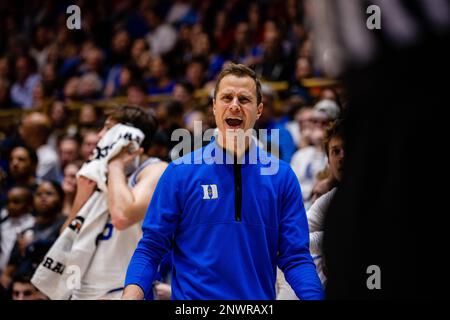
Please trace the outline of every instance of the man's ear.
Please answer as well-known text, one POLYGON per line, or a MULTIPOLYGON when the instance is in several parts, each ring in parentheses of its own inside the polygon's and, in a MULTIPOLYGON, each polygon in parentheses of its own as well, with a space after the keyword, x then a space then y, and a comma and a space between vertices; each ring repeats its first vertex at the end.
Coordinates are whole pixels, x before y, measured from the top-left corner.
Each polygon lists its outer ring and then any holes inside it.
POLYGON ((213 99, 213 106, 212 104, 213 108, 213 114, 215 115, 216 110, 215 105, 215 99, 213 99))
POLYGON ((263 110, 263 104, 262 102, 258 105, 257 110, 257 117, 255 118, 259 119, 262 114, 263 110))

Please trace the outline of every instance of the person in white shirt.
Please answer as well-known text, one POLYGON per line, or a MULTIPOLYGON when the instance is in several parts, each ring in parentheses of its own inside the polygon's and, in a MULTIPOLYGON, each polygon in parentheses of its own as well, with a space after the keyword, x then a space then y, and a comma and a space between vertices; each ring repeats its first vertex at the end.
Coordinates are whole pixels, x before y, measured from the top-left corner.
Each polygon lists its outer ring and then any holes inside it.
POLYGON ((324 135, 325 130, 330 123, 338 118, 340 111, 339 106, 333 100, 320 100, 314 107, 311 121, 313 122, 313 126, 308 134, 310 137, 310 145, 300 148, 293 156, 291 160, 291 166, 295 173, 302 187, 302 194, 305 207, 308 210, 312 204, 312 190, 317 181, 317 174, 321 171, 326 168, 327 162, 327 156, 326 151, 323 147, 324 135))
MULTIPOLYGON (((326 213, 333 198, 338 188, 335 187, 317 199, 307 211, 307 216, 310 235, 310 251, 316 265, 319 277, 324 285, 326 284, 326 270, 324 267, 324 259, 322 255, 322 248, 323 230, 326 213)), ((343 125, 342 120, 337 120, 326 129, 324 139, 324 145, 328 159, 328 164, 332 179, 335 179, 337 185, 341 181, 342 175, 344 156, 343 125)), ((279 273, 278 290, 278 294, 277 299, 284 300, 288 300, 297 299, 294 293, 284 279, 283 275, 279 273)))
POLYGON ((155 8, 149 7, 144 10, 144 16, 150 29, 150 30, 146 36, 146 40, 148 43, 150 48, 150 52, 154 55, 161 55, 166 53, 170 51, 174 46, 176 42, 177 38, 177 34, 174 28, 169 24, 164 22, 162 15, 159 10, 155 8))
POLYGON ((0 274, 2 273, 8 263, 9 258, 17 238, 17 235, 34 225, 35 219, 31 214, 32 206, 32 197, 31 190, 24 186, 15 186, 9 190, 8 194, 6 207, 1 210, 0 215, 0 274))

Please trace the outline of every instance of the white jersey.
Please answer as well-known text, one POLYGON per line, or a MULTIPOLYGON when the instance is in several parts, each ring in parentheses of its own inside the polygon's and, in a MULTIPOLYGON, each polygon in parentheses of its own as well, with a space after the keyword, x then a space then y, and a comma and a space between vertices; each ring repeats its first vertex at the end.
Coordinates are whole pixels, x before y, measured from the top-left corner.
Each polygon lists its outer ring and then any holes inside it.
MULTIPOLYGON (((81 280, 81 287, 78 289, 74 289, 73 294, 71 299, 78 300, 111 299, 120 297, 124 285, 126 273, 129 263, 138 243, 142 236, 141 221, 131 226, 124 230, 118 230, 114 228, 110 216, 102 233, 97 238, 97 249, 92 259, 89 267, 81 280)), ((149 158, 139 166, 129 179, 129 186, 135 186, 137 176, 146 166, 160 161, 159 159, 149 158)))
POLYGON ((109 219, 102 234, 98 238, 98 246, 90 265, 81 281, 81 288, 73 291, 72 299, 79 299, 86 300, 99 299, 117 291, 121 291, 125 280, 125 276, 127 268, 138 242, 142 236, 141 223, 137 223, 124 230, 118 230, 114 228, 109 217, 109 219))

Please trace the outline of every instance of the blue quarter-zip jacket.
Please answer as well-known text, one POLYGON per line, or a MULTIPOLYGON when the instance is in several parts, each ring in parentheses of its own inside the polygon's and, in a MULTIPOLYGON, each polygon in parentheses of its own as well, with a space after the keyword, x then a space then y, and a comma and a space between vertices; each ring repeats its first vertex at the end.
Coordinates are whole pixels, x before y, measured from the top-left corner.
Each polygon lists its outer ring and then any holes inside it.
POLYGON ((240 164, 230 164, 230 155, 213 141, 209 145, 171 163, 162 175, 156 188, 143 223, 143 235, 130 262, 124 285, 134 284, 140 286, 147 297, 153 287, 151 282, 161 260, 168 251, 172 250, 173 267, 172 274, 172 299, 179 300, 203 299, 208 300, 256 300, 275 299, 276 266, 278 265, 300 299, 323 299, 324 293, 309 251, 309 231, 299 183, 288 163, 279 160, 252 144, 240 164), (260 170, 274 164, 274 160, 278 166, 276 174, 262 175, 260 170), (224 164, 210 163, 221 158, 224 164))

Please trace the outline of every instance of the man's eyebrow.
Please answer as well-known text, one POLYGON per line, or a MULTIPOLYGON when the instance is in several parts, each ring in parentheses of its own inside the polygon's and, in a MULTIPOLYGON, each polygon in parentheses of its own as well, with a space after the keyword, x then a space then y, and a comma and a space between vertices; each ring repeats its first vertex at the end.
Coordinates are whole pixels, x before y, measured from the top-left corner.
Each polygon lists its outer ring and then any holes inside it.
MULTIPOLYGON (((250 92, 240 92, 236 95, 238 95, 238 97, 244 97, 250 99, 254 98, 250 92)), ((231 91, 224 91, 219 94, 219 96, 223 97, 224 96, 231 95, 235 92, 231 91)))

